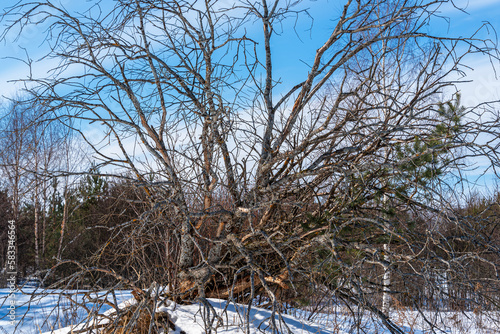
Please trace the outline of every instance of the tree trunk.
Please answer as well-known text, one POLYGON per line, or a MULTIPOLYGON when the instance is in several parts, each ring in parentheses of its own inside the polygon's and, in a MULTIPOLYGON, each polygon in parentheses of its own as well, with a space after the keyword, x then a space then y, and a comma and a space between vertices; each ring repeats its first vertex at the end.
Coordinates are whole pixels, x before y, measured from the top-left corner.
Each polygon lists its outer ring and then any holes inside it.
MULTIPOLYGON (((382 282, 383 286, 382 307, 382 311, 385 315, 389 317, 390 305, 391 296, 390 295, 390 289, 389 287, 391 283, 391 277, 390 272, 388 264, 387 266, 384 266, 384 273, 382 282)), ((390 252, 390 248, 389 244, 385 244, 383 245, 385 256, 384 255, 385 259, 389 263, 390 261, 388 254, 389 250, 390 252)))
POLYGON ((68 216, 68 209, 69 211, 68 204, 68 194, 67 187, 65 187, 64 194, 64 201, 63 214, 63 218, 61 224, 61 231, 57 255, 57 259, 61 259, 62 245, 63 244, 65 228, 68 216))

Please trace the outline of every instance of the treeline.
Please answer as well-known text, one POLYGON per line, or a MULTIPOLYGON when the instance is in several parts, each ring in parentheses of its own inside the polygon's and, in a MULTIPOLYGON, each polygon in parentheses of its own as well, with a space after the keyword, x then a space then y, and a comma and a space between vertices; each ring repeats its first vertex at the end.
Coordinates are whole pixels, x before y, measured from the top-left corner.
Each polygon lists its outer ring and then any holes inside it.
MULTIPOLYGON (((75 185, 62 190, 58 188, 55 180, 55 185, 50 194, 48 202, 35 205, 32 201, 21 202, 19 208, 15 211, 11 192, 7 189, 0 190, 1 205, 0 210, 1 222, 0 251, 2 255, 0 259, 1 268, 5 268, 7 245, 7 225, 9 220, 14 220, 17 230, 17 260, 18 278, 35 277, 43 279, 48 270, 61 261, 70 259, 74 261, 87 264, 91 261, 91 257, 110 239, 112 228, 131 220, 137 217, 143 209, 136 192, 136 188, 119 181, 113 183, 97 175, 83 176, 75 181, 75 185), (17 210, 17 217, 13 214, 17 210)), ((64 270, 64 266, 58 268, 58 272, 55 276, 51 276, 44 284, 49 284, 54 280, 70 275, 71 271, 64 270)))
MULTIPOLYGON (((498 189, 488 193, 472 193, 461 203, 456 203, 454 207, 448 209, 449 219, 445 220, 428 213, 416 214, 398 218, 412 233, 407 235, 412 239, 405 241, 392 240, 390 248, 396 253, 412 255, 406 258, 392 259, 390 287, 389 288, 392 307, 406 307, 426 310, 473 311, 477 312, 496 309, 500 302, 498 274, 500 263, 495 245, 500 241, 500 193, 498 189), (411 251, 406 242, 413 246, 411 251), (419 257, 414 256, 415 252, 419 257)), ((373 282, 364 285, 374 289, 368 288, 365 292, 374 296, 370 299, 377 305, 381 303, 382 295, 380 286, 384 272, 380 266, 365 264, 358 274, 367 282, 373 282)))
MULTIPOLYGON (((106 178, 100 174, 96 166, 88 159, 79 142, 74 140, 71 130, 55 120, 40 116, 40 107, 28 104, 20 97, 18 101, 2 106, 0 122, 2 133, 0 137, 0 264, 3 273, 6 261, 8 221, 15 220, 17 243, 17 269, 19 278, 35 277, 42 279, 54 265, 68 259, 85 264, 109 238, 113 227, 137 217, 143 212, 142 191, 129 182, 124 181, 127 177, 106 178)), ((64 266, 59 266, 56 275, 52 275, 45 284, 69 274, 64 266)))

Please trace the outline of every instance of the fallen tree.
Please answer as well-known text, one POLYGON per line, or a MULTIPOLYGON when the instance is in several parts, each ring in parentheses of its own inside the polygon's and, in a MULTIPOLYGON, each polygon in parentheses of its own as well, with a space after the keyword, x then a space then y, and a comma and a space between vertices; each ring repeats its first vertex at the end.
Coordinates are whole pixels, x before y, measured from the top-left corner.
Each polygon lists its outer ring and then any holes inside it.
MULTIPOLYGON (((117 1, 112 8, 98 2, 80 15, 48 2, 19 2, 3 16, 10 19, 6 33, 38 23, 47 25, 48 56, 60 61, 51 78, 29 78, 32 103, 43 105, 50 119, 70 125, 94 151, 101 176, 125 180, 142 194, 129 200, 146 202, 149 208, 129 222, 111 228, 111 239, 85 264, 77 264, 77 273, 65 281, 78 280, 141 291, 156 281, 169 286, 168 295, 178 302, 215 297, 251 302, 260 296, 275 312, 284 304, 324 293, 350 305, 368 309, 381 318, 392 332, 400 331, 381 310, 383 292, 421 309, 423 304, 402 296, 415 289, 422 291, 437 286, 433 272, 456 272, 470 260, 486 262, 494 269, 478 279, 493 288, 486 293, 492 304, 498 303, 491 291, 497 291, 498 240, 489 238, 486 230, 457 211, 450 181, 467 155, 481 155, 494 159, 492 145, 470 140, 477 135, 494 136, 497 114, 486 108, 491 123, 472 116, 476 109, 460 109, 453 79, 465 54, 478 53, 497 58, 495 45, 488 41, 432 35, 425 28, 448 1, 400 0, 350 1, 337 10, 328 35, 311 53, 305 75, 290 73, 279 67, 284 60, 279 46, 280 34, 297 27, 294 20, 308 20, 310 11, 301 3, 243 2, 228 6, 214 1, 117 1), (383 285, 386 270, 414 285, 408 288, 383 285), (89 125, 101 131, 101 136, 89 137, 89 125)), ((474 284, 465 269, 453 278, 465 284, 474 284)), ((76 264, 62 261, 57 266, 76 264)))

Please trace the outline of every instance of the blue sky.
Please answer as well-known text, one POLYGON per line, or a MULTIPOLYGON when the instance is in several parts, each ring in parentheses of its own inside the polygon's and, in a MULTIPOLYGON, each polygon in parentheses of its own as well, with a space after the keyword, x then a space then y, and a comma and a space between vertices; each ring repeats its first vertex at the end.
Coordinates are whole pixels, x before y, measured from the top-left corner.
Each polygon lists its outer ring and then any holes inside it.
MULTIPOLYGON (((342 7, 343 1, 337 0, 307 1, 303 3, 303 7, 309 7, 311 15, 315 18, 312 33, 308 31, 312 23, 304 16, 300 22, 295 28, 300 38, 292 30, 291 26, 284 26, 284 38, 275 38, 274 58, 283 60, 275 66, 276 78, 283 74, 300 77, 307 73, 308 68, 302 62, 310 62, 314 56, 314 50, 319 47, 331 30, 335 22, 330 17, 342 7)), ((26 51, 34 62, 39 59, 47 50, 43 42, 45 26, 31 26, 16 39, 14 34, 8 35, 6 40, 0 44, 0 95, 7 96, 13 96, 23 86, 19 83, 8 82, 16 79, 25 78, 29 75, 28 68, 24 62, 11 58, 20 58, 26 61, 26 51)), ((500 0, 454 0, 455 4, 467 12, 461 12, 449 6, 441 8, 442 15, 450 18, 449 24, 444 20, 437 20, 428 28, 431 33, 437 33, 441 35, 470 36, 487 21, 500 33, 500 0)), ((489 99, 500 99, 500 81, 496 78, 487 58, 475 56, 467 59, 468 65, 472 68, 466 72, 467 76, 466 80, 475 80, 474 84, 466 84, 463 88, 463 101, 471 105, 489 99)), ((59 0, 60 5, 76 10, 82 11, 94 2, 90 1, 59 0)), ((43 75, 50 69, 56 66, 57 62, 53 60, 46 60, 33 66, 34 75, 43 75)), ((494 34, 487 36, 485 28, 479 37, 496 38, 494 34)), ((112 0, 104 0, 104 4, 110 4, 112 0)), ((497 61, 496 66, 500 67, 497 61)))

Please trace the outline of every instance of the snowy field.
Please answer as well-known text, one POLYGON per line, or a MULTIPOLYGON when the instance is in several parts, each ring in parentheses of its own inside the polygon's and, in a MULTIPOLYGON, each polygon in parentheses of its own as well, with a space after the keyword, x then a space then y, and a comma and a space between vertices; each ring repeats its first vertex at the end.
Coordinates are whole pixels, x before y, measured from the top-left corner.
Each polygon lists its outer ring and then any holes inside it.
MULTIPOLYGON (((69 290, 62 294, 58 291, 50 290, 43 291, 39 290, 34 295, 35 289, 31 288, 21 290, 15 292, 14 296, 9 296, 10 289, 0 289, 0 334, 32 334, 45 332, 49 332, 54 329, 62 328, 79 323, 86 318, 88 314, 87 310, 93 312, 95 305, 89 300, 98 296, 85 294, 85 291, 75 291, 69 290), (13 322, 9 316, 11 301, 15 301, 15 319, 13 322), (75 302, 82 305, 79 307, 75 307, 75 302), (81 302, 85 299, 85 303, 81 302)), ((130 291, 122 292, 118 291, 116 294, 117 301, 121 302, 131 298, 130 291)), ((112 307, 104 304, 99 311, 103 313, 112 307)))
MULTIPOLYGON (((129 291, 118 291, 113 295, 104 293, 90 294, 84 291, 67 291, 63 294, 53 290, 43 291, 42 295, 33 296, 34 288, 16 292, 13 299, 8 289, 0 289, 0 334, 30 334, 34 333, 69 334, 82 329, 81 322, 87 320, 89 314, 111 315, 116 311, 109 305, 101 304, 98 310, 92 301, 97 297, 101 300, 106 299, 111 304, 121 307, 133 305, 135 300, 129 291), (15 320, 9 319, 9 307, 11 299, 16 301, 15 320)), ((181 305, 166 300, 156 311, 168 313, 176 328, 172 333, 200 334, 205 333, 205 319, 211 320, 213 333, 230 334, 250 332, 251 333, 271 333, 271 310, 253 307, 249 311, 250 322, 244 321, 249 310, 246 306, 230 303, 221 300, 209 299, 212 311, 207 318, 206 309, 199 304, 181 305)), ((361 312, 350 312, 341 306, 326 313, 318 313, 312 314, 304 310, 291 309, 281 316, 276 315, 274 319, 280 333, 307 334, 361 333, 374 334, 390 333, 381 324, 379 320, 361 312)), ((402 327, 405 333, 424 334, 430 333, 473 334, 489 334, 500 333, 499 314, 471 312, 462 313, 448 312, 433 313, 427 312, 422 313, 401 309, 391 311, 391 318, 394 323, 402 327), (443 330, 431 329, 432 325, 436 325, 443 330)), ((100 316, 98 323, 109 321, 100 316)))

